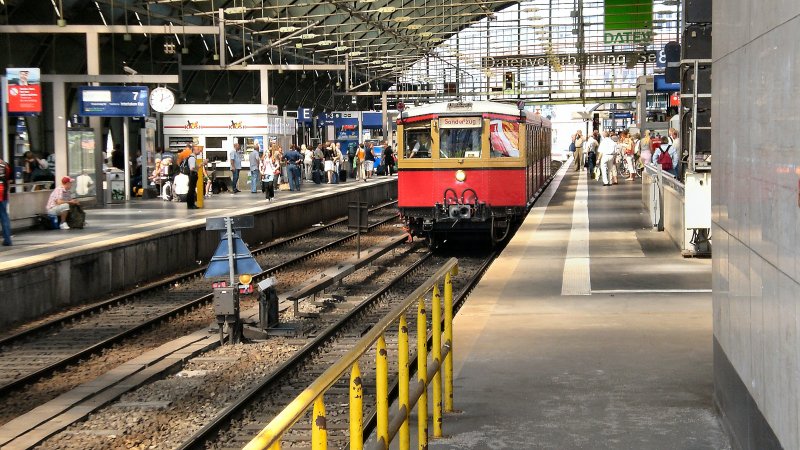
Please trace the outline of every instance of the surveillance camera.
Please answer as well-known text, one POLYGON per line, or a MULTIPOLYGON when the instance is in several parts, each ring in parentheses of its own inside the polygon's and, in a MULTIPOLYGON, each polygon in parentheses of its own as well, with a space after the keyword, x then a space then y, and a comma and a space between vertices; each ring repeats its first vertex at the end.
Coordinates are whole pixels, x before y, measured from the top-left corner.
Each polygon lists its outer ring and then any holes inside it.
POLYGON ((132 75, 137 75, 138 73, 138 71, 124 64, 123 69, 127 74, 132 75))

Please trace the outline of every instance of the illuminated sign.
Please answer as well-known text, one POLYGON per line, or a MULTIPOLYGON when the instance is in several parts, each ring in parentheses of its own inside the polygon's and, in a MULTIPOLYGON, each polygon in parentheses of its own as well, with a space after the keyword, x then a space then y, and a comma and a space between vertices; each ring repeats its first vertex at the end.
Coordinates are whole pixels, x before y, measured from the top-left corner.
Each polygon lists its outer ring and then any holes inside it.
POLYGON ((84 116, 119 117, 144 117, 148 115, 148 88, 144 86, 81 86, 78 90, 78 97, 79 115, 84 116))
POLYGON ((42 111, 41 100, 40 68, 6 68, 6 74, 8 81, 7 91, 8 113, 38 113, 42 111))
POLYGON ((604 32, 604 45, 652 44, 654 35, 653 28, 653 0, 604 0, 605 11, 604 32))

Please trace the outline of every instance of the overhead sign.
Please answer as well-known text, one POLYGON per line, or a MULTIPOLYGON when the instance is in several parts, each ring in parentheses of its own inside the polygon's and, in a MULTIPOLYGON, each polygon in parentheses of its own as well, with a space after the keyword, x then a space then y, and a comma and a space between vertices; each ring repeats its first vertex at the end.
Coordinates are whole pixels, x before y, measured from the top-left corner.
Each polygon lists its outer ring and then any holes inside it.
POLYGON ((652 44, 654 35, 653 28, 653 0, 604 0, 605 11, 604 32, 604 45, 652 44))
POLYGON ((40 68, 6 68, 6 75, 8 82, 7 93, 8 113, 40 113, 42 109, 41 100, 40 68))
POLYGON ((299 108, 298 111, 297 121, 300 123, 312 123, 312 109, 310 108, 299 108))
POLYGON ((633 60, 637 64, 645 63, 654 64, 657 60, 657 54, 654 50, 644 52, 605 52, 589 53, 584 55, 572 54, 544 55, 545 54, 483 57, 481 63, 483 69, 506 68, 548 67, 557 66, 600 65, 611 65, 628 66, 633 60))
POLYGON ((680 91, 680 83, 670 83, 666 81, 665 75, 654 75, 653 79, 654 81, 654 91, 657 92, 668 92, 668 93, 680 91))
POLYGON ((81 86, 78 91, 79 115, 84 116, 119 117, 144 117, 148 115, 148 88, 144 86, 81 86))

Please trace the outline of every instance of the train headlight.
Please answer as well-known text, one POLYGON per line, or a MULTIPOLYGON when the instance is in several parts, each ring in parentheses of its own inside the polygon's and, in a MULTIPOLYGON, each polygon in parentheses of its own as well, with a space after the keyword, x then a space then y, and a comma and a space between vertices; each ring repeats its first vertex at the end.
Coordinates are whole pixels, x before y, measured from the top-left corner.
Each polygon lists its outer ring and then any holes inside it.
POLYGON ((458 170, 455 175, 456 180, 460 182, 461 182, 465 181, 466 177, 466 173, 462 170, 458 170))

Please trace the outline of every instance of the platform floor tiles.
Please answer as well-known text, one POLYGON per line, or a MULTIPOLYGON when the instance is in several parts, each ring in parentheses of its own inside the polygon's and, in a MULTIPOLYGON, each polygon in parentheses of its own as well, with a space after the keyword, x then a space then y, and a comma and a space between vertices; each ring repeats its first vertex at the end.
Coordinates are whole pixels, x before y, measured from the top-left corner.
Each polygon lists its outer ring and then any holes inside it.
MULTIPOLYGON (((455 320, 455 408, 462 412, 444 417, 444 439, 430 440, 430 449, 721 449, 731 448, 712 407, 712 325, 710 260, 685 259, 664 233, 651 230, 641 203, 641 183, 631 181, 607 188, 579 173, 561 173, 528 216, 520 230, 483 279, 455 320)), ((416 434, 416 417, 412 418, 412 440, 416 434)))
MULTIPOLYGON (((13 233, 13 247, 0 247, 0 266, 5 262, 32 256, 43 256, 46 252, 55 256, 66 250, 101 241, 128 240, 133 235, 166 229, 192 221, 204 220, 209 217, 217 217, 253 208, 266 208, 272 205, 281 205, 315 195, 322 195, 344 189, 354 189, 362 187, 366 183, 353 181, 335 185, 304 183, 300 192, 278 191, 272 202, 267 201, 262 193, 253 194, 248 190, 235 194, 224 193, 204 199, 205 208, 196 210, 188 210, 185 203, 168 202, 158 199, 135 199, 126 204, 112 204, 104 207, 87 210, 87 225, 85 229, 55 230, 26 230, 13 233)), ((368 183, 389 182, 397 177, 378 177, 368 183)))

